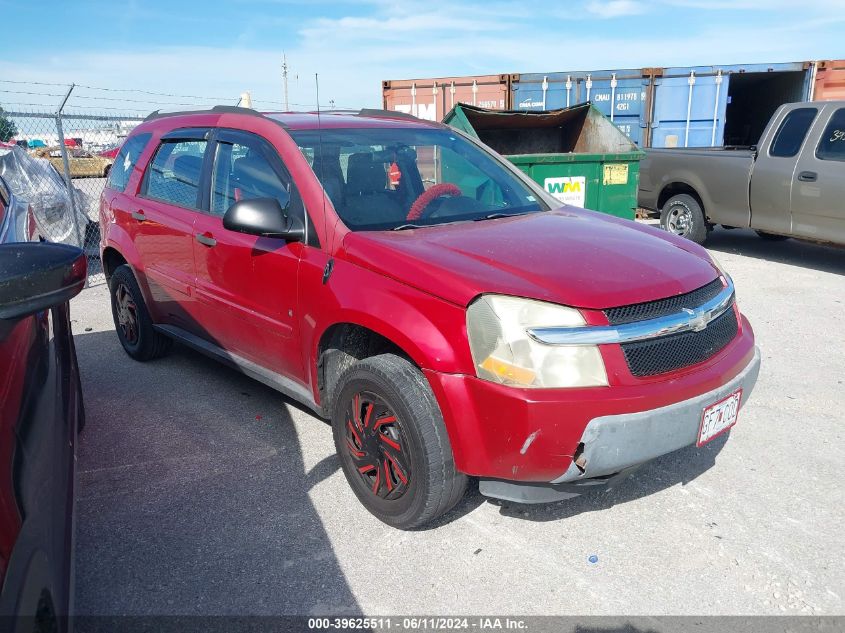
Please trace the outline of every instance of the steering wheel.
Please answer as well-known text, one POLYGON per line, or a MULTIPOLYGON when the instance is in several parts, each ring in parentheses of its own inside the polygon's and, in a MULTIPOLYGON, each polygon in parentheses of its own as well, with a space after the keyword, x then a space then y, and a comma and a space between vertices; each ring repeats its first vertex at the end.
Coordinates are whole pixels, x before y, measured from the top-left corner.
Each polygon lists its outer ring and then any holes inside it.
POLYGON ((413 203, 406 218, 409 221, 421 219, 427 216, 427 211, 430 204, 437 198, 442 196, 459 197, 463 195, 461 189, 457 186, 451 183, 442 183, 433 186, 421 194, 413 203))

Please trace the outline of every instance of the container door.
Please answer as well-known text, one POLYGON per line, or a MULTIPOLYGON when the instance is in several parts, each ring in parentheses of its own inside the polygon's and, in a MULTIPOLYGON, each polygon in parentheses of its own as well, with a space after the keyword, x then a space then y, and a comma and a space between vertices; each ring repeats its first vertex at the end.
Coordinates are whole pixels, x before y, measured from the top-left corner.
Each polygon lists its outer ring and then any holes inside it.
POLYGON ((595 75, 590 74, 578 81, 578 103, 590 101, 638 146, 642 145, 645 122, 644 114, 649 80, 642 77, 640 71, 621 71, 617 73, 595 75))
POLYGON ((792 193, 797 175, 796 168, 799 154, 806 143, 808 134, 818 113, 818 107, 802 107, 781 112, 777 115, 779 120, 773 121, 775 131, 770 144, 762 148, 753 168, 750 188, 751 228, 785 234, 792 232, 792 219, 790 214, 792 193))
POLYGON ((565 108, 578 103, 577 96, 577 81, 575 77, 566 73, 550 73, 545 75, 535 74, 527 74, 519 76, 512 85, 512 109, 517 110, 524 110, 535 111, 565 108))
POLYGON ((727 101, 729 76, 720 73, 700 75, 692 71, 676 74, 670 68, 665 76, 655 78, 651 146, 656 148, 671 147, 704 147, 721 145, 723 140, 727 101))
POLYGON ((845 146, 845 108, 829 105, 824 108, 817 124, 809 137, 798 162, 792 189, 791 211, 792 215, 792 230, 795 235, 845 244, 845 146))
POLYGON ((818 62, 815 82, 813 99, 817 101, 845 100, 845 60, 827 61, 818 62))
POLYGON ((463 103, 496 110, 503 110, 509 108, 510 75, 479 75, 464 77, 452 77, 410 80, 391 80, 383 82, 383 105, 385 109, 407 113, 425 120, 442 121, 446 114, 457 104, 463 103))

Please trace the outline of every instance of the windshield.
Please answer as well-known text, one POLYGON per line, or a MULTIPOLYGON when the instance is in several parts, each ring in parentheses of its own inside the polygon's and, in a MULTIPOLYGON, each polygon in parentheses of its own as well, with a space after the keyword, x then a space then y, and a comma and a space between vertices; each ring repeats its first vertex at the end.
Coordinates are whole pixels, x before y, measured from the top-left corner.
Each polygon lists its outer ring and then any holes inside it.
POLYGON ((391 230, 541 211, 547 209, 531 189, 487 152, 457 134, 444 129, 378 128, 334 129, 293 131, 291 135, 307 159, 344 223, 352 230, 391 230))

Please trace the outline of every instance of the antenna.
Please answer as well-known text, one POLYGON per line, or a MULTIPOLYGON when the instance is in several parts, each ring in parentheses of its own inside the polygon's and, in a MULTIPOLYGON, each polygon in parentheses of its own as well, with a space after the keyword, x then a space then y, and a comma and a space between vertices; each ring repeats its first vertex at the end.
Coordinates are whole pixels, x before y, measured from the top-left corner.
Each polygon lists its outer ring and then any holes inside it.
MULTIPOLYGON (((317 108, 317 119, 320 171, 319 177, 321 186, 323 189, 322 203, 323 217, 323 225, 327 238, 329 234, 327 223, 326 210, 326 199, 327 193, 325 186, 324 169, 325 171, 322 139, 321 116, 319 90, 319 78, 318 73, 315 73, 315 81, 317 108)), ((329 244, 328 252, 329 258, 325 267, 322 280, 323 284, 327 283, 333 269, 332 244, 329 244)))

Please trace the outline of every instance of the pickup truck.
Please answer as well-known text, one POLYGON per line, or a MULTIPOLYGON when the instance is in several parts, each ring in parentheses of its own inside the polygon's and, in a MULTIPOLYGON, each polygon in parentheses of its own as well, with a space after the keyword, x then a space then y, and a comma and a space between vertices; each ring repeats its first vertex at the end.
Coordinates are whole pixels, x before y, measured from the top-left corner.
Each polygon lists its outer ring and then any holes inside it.
POLYGON ((460 500, 472 476, 485 496, 520 502, 548 502, 610 487, 646 461, 686 446, 705 444, 731 428, 754 386, 761 362, 751 327, 736 305, 733 281, 701 246, 655 228, 563 205, 510 163, 460 131, 398 113, 365 110, 358 113, 264 113, 219 105, 211 111, 153 115, 130 134, 118 154, 100 201, 101 247, 117 337, 130 359, 147 362, 168 352, 174 339, 274 388, 330 421, 339 462, 354 494, 377 518, 400 529, 416 528, 446 512, 460 500))
POLYGON ((660 212, 661 225, 665 230, 703 244, 714 225, 720 224, 726 228, 752 228, 763 238, 772 239, 799 238, 845 245, 845 101, 786 103, 778 109, 768 124, 758 145, 747 148, 729 147, 649 150, 640 167, 639 207, 660 212))

